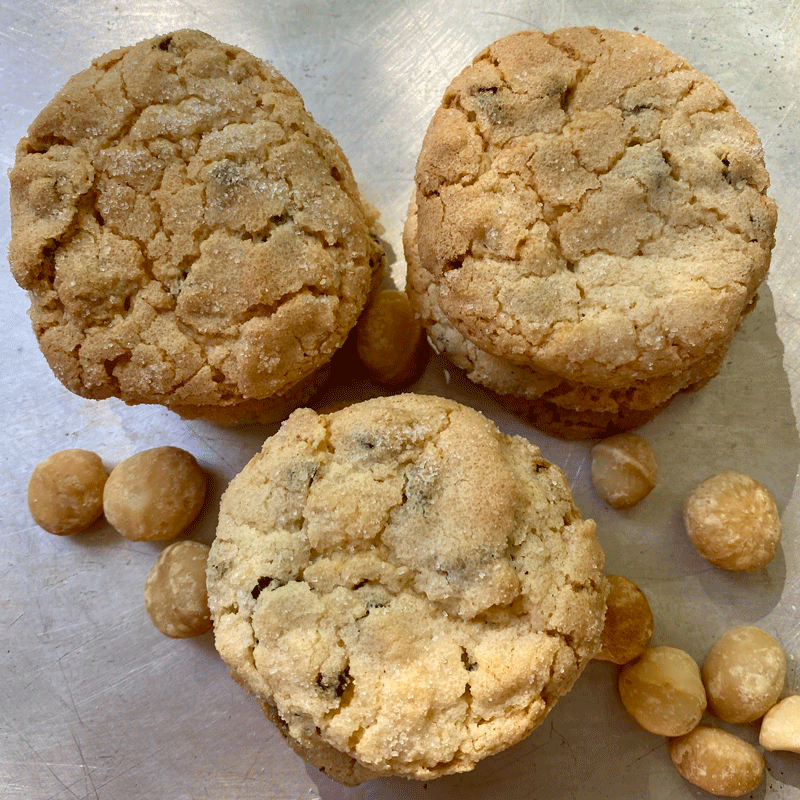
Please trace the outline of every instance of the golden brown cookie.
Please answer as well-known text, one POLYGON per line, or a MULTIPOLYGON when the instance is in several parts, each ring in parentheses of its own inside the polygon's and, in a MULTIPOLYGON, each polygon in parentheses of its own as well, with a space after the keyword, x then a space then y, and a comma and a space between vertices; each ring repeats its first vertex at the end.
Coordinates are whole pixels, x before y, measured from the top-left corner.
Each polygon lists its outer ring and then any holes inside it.
POLYGON ((161 403, 186 416, 232 421, 282 417, 314 391, 324 368, 356 322, 383 258, 346 158, 330 134, 312 120, 296 90, 274 68, 242 50, 197 31, 179 31, 106 54, 71 79, 38 116, 17 148, 16 162, 10 174, 12 234, 9 256, 14 278, 30 293, 32 325, 44 354, 57 376, 70 390, 89 398, 119 397, 129 403, 161 403))
POLYGON ((776 216, 775 203, 765 194, 769 181, 758 136, 715 83, 650 37, 594 28, 569 28, 553 32, 521 31, 491 44, 450 84, 425 136, 416 168, 414 196, 404 241, 412 275, 410 293, 429 329, 435 327, 444 352, 458 351, 493 392, 510 396, 535 423, 538 415, 566 428, 586 421, 602 435, 653 417, 677 392, 700 387, 717 372, 742 317, 750 309, 769 266, 776 216), (500 387, 510 382, 524 385, 506 392, 500 387))
POLYGON ((516 743, 536 727, 599 650, 607 589, 594 523, 580 518, 563 473, 526 439, 503 435, 484 416, 453 401, 408 394, 370 400, 324 415, 305 408, 295 412, 230 485, 222 500, 217 535, 209 557, 208 588, 217 648, 237 681, 251 691, 297 753, 346 784, 381 774, 426 779, 471 769, 477 761, 516 743))

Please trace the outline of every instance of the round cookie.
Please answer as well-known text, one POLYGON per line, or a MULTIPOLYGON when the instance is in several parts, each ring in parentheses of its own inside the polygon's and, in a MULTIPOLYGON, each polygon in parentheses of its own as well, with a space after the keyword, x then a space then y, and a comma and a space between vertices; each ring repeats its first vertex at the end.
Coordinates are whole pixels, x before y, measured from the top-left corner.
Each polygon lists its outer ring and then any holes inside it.
MULTIPOLYGON (((715 83, 650 37, 594 28, 568 28, 552 32, 522 31, 492 43, 450 84, 425 136, 416 168, 413 215, 417 231, 407 233, 435 287, 434 301, 446 323, 483 352, 581 393, 588 387, 603 399, 657 387, 646 409, 656 411, 672 394, 656 382, 663 381, 675 391, 696 387, 714 375, 744 314, 750 309, 769 266, 776 220, 775 203, 765 194, 769 181, 758 136, 715 83)), ((559 398, 556 408, 580 412, 575 402, 559 398)))
POLYGON ((502 435, 484 416, 457 403, 435 397, 407 394, 361 402, 328 414, 298 409, 233 481, 222 498, 218 528, 209 559, 208 590, 217 647, 235 679, 252 692, 295 750, 339 781, 352 784, 379 774, 428 779, 473 768, 476 762, 511 745, 531 732, 599 650, 607 588, 593 521, 581 519, 562 471, 525 438, 502 435))
POLYGON ((12 230, 9 258, 15 280, 31 294, 31 320, 42 350, 57 377, 72 391, 89 398, 118 397, 128 403, 160 403, 186 416, 234 422, 280 418, 309 397, 324 376, 325 367, 357 321, 376 275, 383 267, 383 252, 371 232, 372 212, 365 208, 346 158, 330 134, 312 120, 295 88, 274 68, 237 47, 228 46, 199 31, 179 31, 106 54, 71 79, 38 116, 19 145, 10 175, 12 230))

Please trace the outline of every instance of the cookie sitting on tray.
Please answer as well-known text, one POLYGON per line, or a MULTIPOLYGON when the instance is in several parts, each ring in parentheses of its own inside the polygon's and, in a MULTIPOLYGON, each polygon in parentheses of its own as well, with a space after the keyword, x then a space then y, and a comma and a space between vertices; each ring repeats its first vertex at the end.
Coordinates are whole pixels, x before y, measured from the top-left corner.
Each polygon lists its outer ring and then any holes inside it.
POLYGON ((490 45, 450 83, 424 137, 403 241, 409 269, 407 290, 437 349, 538 427, 563 436, 593 437, 636 426, 654 416, 679 392, 701 387, 718 372, 737 328, 753 304, 769 266, 776 221, 776 205, 766 194, 769 180, 758 135, 714 82, 650 37, 588 27, 561 29, 549 34, 531 30, 509 35, 490 45))
POLYGON ((197 31, 179 31, 106 54, 71 79, 38 116, 17 148, 16 162, 10 174, 12 229, 9 257, 14 277, 30 293, 32 325, 48 363, 67 389, 88 398, 118 397, 128 403, 160 403, 183 415, 227 422, 278 420, 309 397, 358 318, 383 264, 383 251, 370 231, 370 212, 365 208, 346 158, 330 134, 312 120, 296 90, 274 68, 242 50, 197 31))
POLYGON ((340 782, 352 784, 383 774, 424 780, 472 769, 479 760, 515 744, 538 726, 600 648, 607 588, 594 522, 580 518, 564 474, 525 438, 502 435, 483 415, 458 403, 435 397, 407 394, 361 402, 324 415, 305 408, 295 412, 225 490, 206 580, 217 648, 235 679, 252 692, 296 752, 340 782))

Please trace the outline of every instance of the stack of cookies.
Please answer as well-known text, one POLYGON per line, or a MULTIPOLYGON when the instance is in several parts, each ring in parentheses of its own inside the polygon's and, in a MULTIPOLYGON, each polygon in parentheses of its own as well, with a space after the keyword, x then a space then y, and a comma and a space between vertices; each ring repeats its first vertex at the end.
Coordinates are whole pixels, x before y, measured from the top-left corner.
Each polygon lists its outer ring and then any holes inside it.
POLYGON ((233 422, 277 420, 308 398, 325 376, 326 367, 356 322, 383 268, 383 251, 371 232, 372 215, 364 206, 346 158, 330 134, 313 121, 296 90, 275 69, 242 50, 197 31, 179 31, 109 53, 72 78, 38 116, 19 145, 11 174, 12 237, 9 258, 15 279, 30 293, 32 325, 48 363, 67 388, 87 398, 118 397, 128 403, 160 403, 187 417, 233 422))
POLYGON ((570 28, 552 32, 522 31, 491 44, 450 84, 426 134, 416 168, 415 187, 403 238, 408 266, 407 291, 428 332, 433 347, 537 427, 563 437, 597 437, 643 424, 680 392, 700 388, 718 372, 742 317, 751 309, 769 266, 776 221, 776 204, 765 194, 769 181, 758 136, 715 83, 660 44, 645 36, 592 28, 570 28))
POLYGON ((472 769, 479 760, 513 745, 537 727, 599 649, 608 590, 594 522, 580 517, 563 472, 525 438, 502 435, 484 416, 451 400, 407 394, 365 401, 325 415, 303 408, 294 413, 226 489, 208 564, 208 592, 216 645, 235 679, 254 694, 287 741, 298 753, 342 783, 352 784, 383 774, 426 780, 472 769))

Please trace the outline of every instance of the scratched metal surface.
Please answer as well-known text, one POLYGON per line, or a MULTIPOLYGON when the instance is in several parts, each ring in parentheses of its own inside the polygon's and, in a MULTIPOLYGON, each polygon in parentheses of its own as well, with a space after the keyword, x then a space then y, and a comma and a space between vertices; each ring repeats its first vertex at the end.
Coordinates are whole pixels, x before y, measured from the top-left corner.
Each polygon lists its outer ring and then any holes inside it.
MULTIPOLYGON (((124 4, 103 0, 5 0, 0 3, 0 246, 5 252, 9 236, 7 179, 16 143, 34 116, 69 76, 109 49, 179 27, 197 27, 273 62, 300 89, 312 114, 339 138, 366 196, 380 209, 395 282, 403 283, 401 228, 421 136, 447 82, 483 45, 520 28, 586 24, 642 31, 665 43, 718 81, 761 134, 781 216, 772 270, 756 311, 748 317, 720 376, 699 394, 681 399, 643 431, 660 455, 660 484, 641 506, 624 514, 607 509, 594 495, 587 475, 589 444, 558 442, 519 423, 435 360, 416 388, 451 396, 481 408, 505 430, 530 436, 567 472, 584 515, 596 518, 610 571, 626 573, 648 593, 657 621, 654 643, 679 646, 701 661, 714 639, 731 624, 756 623, 779 637, 789 657, 787 691, 800 692, 798 609, 800 602, 800 489, 798 485, 800 388, 799 246, 800 6, 797 0, 679 0, 527 3, 513 0, 304 2, 293 0, 145 0, 124 4), (727 574, 708 567, 687 543, 678 518, 681 499, 702 478, 725 467, 749 472, 771 487, 780 507, 785 531, 781 552, 765 571, 752 575, 727 574)), ((207 510, 190 536, 210 543, 218 495, 272 429, 221 430, 202 423, 186 423, 160 409, 83 401, 62 389, 41 358, 26 317, 27 301, 4 268, 0 273, 1 364, 0 533, 0 800, 248 798, 549 798, 687 798, 703 796, 674 772, 663 740, 638 729, 619 706, 610 665, 594 663, 539 730, 524 742, 482 763, 474 772, 425 784, 387 779, 344 790, 305 766, 283 744, 216 657, 211 635, 188 641, 171 641, 152 628, 141 603, 141 586, 160 546, 127 542, 104 525, 79 538, 53 538, 31 523, 25 501, 26 480, 34 464, 55 450, 74 445, 98 451, 109 466, 138 450, 168 442, 193 451, 213 478, 207 510)), ((800 798, 800 755, 766 754, 767 776, 754 797, 787 800, 800 798)), ((744 726, 742 735, 755 742, 757 726, 744 726)), ((352 396, 364 396, 368 387, 353 387, 352 396)))

